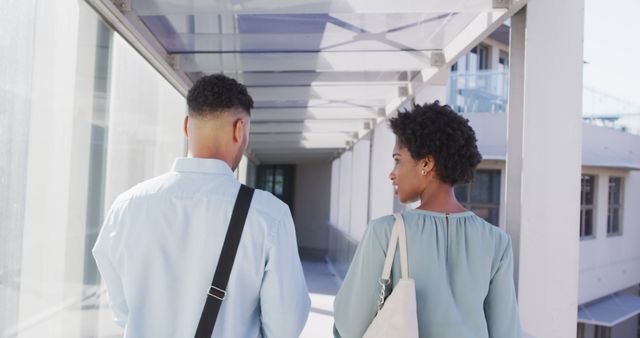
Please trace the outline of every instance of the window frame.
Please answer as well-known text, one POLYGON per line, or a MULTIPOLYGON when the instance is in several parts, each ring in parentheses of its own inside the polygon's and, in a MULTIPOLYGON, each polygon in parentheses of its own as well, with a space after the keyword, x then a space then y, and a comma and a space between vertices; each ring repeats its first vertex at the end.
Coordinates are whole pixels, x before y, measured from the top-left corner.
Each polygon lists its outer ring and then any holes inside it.
MULTIPOLYGON (((495 224, 490 220, 485 220, 491 223, 495 226, 499 227, 500 221, 501 202, 503 171, 502 169, 494 168, 477 168, 474 176, 474 180, 476 179, 478 172, 482 172, 497 173, 498 191, 498 200, 494 202, 472 202, 471 199, 473 182, 462 184, 456 186, 457 189, 465 189, 464 195, 464 199, 460 198, 458 200, 464 207, 472 211, 478 208, 482 208, 495 209, 496 215, 495 224)), ((456 194, 456 198, 461 197, 456 194)))
POLYGON ((476 47, 478 47, 477 52, 478 61, 477 68, 478 71, 488 70, 491 69, 491 47, 483 43, 481 43, 476 47))
POLYGON ((508 71, 509 67, 509 52, 501 49, 499 49, 498 62, 498 64, 503 66, 504 67, 503 71, 508 71), (504 62, 500 62, 500 60, 504 60, 504 62))
POLYGON ((623 227, 624 185, 624 177, 616 175, 610 175, 608 178, 607 210, 607 237, 617 237, 623 235, 623 227), (618 204, 613 203, 613 197, 611 193, 611 188, 612 180, 617 180, 615 179, 619 180, 618 195, 618 204), (611 225, 612 219, 612 210, 617 208, 618 212, 618 220, 617 229, 615 232, 611 231, 613 225, 611 225))
POLYGON ((598 175, 594 174, 583 173, 581 174, 580 207, 579 230, 580 240, 588 240, 597 238, 596 215, 597 211, 598 181, 598 175), (585 204, 584 201, 586 199, 584 195, 586 194, 583 190, 583 181, 585 177, 592 177, 592 204, 585 204), (585 216, 587 210, 592 210, 591 225, 591 234, 583 234, 586 228, 584 223, 586 218, 585 216))

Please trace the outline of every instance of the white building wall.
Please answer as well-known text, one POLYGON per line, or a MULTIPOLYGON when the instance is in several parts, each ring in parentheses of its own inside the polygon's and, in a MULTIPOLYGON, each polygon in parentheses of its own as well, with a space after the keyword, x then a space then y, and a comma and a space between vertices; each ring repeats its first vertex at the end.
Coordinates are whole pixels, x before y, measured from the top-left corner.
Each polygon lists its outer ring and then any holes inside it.
POLYGON ((339 221, 340 185, 341 162, 340 158, 335 158, 331 163, 331 175, 330 208, 330 212, 329 221, 331 226, 337 226, 339 221))
POLYGON ((352 164, 353 156, 352 149, 343 153, 340 157, 340 180, 338 200, 339 205, 338 212, 338 219, 337 228, 346 234, 350 234, 351 208, 352 175, 352 164))
MULTIPOLYGON (((585 303, 640 283, 640 215, 640 210, 637 206, 640 200, 640 171, 610 168, 606 169, 591 166, 584 169, 584 173, 596 175, 596 193, 595 238, 582 240, 580 244, 580 276, 579 303, 585 303), (608 180, 610 176, 623 176, 622 234, 618 236, 607 236, 608 180)), ((640 165, 640 136, 631 135, 607 128, 585 125, 585 130, 584 146, 594 150, 585 155, 585 160, 592 161, 595 165, 599 159, 605 161, 640 165)))
POLYGON ((368 222, 369 192, 370 158, 371 143, 369 139, 362 139, 353 146, 352 176, 351 203, 349 233, 354 240, 359 241, 364 233, 368 222))
POLYGON ((351 233, 351 229, 353 174, 353 148, 341 154, 341 156, 332 162, 331 173, 331 178, 330 225, 328 228, 329 246, 328 257, 336 271, 339 278, 344 278, 351 261, 354 252, 357 246, 357 242, 351 233))
POLYGON ((499 160, 504 161, 506 157, 506 135, 507 115, 503 113, 466 113, 462 115, 468 119, 471 126, 475 131, 477 140, 477 144, 484 160, 499 160))
POLYGON ((295 174, 294 213, 298 246, 302 248, 313 249, 317 251, 324 252, 327 250, 328 240, 331 188, 331 179, 332 165, 325 161, 320 162, 308 163, 297 165, 295 174))
POLYGON ((370 191, 369 198, 369 219, 375 219, 393 213, 394 201, 394 194, 393 187, 389 178, 389 174, 393 168, 394 163, 392 157, 393 148, 395 144, 395 136, 386 122, 379 125, 374 129, 372 134, 371 155, 370 176, 369 187, 370 191))

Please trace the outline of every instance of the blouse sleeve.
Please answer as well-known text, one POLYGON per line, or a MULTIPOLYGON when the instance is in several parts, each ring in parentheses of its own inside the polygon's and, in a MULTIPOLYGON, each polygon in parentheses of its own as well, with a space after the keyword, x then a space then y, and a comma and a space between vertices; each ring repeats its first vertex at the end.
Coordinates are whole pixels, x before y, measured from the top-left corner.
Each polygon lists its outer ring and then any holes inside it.
POLYGON ((376 233, 382 232, 375 230, 376 222, 374 221, 369 224, 357 249, 345 278, 334 302, 334 336, 345 338, 361 338, 375 316, 377 311, 377 301, 380 290, 379 280, 381 276, 385 257, 386 246, 376 233))
POLYGON ((518 313, 518 308, 513 278, 513 258, 511 240, 508 238, 506 247, 501 256, 496 269, 491 279, 489 286, 489 290, 484 302, 484 309, 490 338, 516 338, 521 337, 521 331, 518 313))

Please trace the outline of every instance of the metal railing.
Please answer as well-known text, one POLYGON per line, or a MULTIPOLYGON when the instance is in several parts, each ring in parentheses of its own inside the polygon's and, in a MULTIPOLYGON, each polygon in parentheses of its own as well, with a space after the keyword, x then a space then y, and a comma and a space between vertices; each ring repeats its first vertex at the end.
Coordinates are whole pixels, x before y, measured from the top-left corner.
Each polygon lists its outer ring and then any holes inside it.
POLYGON ((453 109, 460 113, 471 112, 488 112, 499 113, 507 111, 508 93, 508 72, 504 71, 497 71, 483 70, 474 72, 451 72, 447 90, 448 95, 447 102, 453 109))
POLYGON ((583 91, 583 120, 588 123, 617 129, 631 134, 640 135, 640 104, 634 103, 589 87, 585 87, 583 91))
MULTIPOLYGON (((455 110, 460 113, 505 113, 508 108, 508 71, 501 71, 484 70, 473 72, 451 72, 447 89, 447 103, 455 110)), ((583 120, 588 123, 611 128, 640 136, 640 105, 589 87, 584 87, 583 96, 583 120)))

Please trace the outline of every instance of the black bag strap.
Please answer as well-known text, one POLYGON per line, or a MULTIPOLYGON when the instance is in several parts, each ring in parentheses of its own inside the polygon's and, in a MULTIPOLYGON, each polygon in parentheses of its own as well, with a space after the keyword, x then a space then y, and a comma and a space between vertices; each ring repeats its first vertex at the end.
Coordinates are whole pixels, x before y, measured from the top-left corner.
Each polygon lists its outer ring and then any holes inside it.
POLYGON ((234 207, 218 263, 206 300, 196 332, 195 338, 211 338, 217 317, 219 311, 226 294, 226 290, 233 265, 247 216, 253 195, 254 189, 245 185, 241 185, 234 207))

